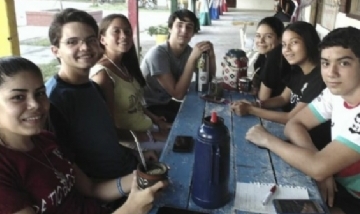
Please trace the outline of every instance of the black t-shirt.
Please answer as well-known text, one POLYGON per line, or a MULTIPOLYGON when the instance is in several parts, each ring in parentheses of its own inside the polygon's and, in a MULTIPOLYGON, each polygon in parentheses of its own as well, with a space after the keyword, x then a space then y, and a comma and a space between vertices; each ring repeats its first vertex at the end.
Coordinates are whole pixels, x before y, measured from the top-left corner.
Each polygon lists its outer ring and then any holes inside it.
POLYGON ((283 80, 285 76, 286 76, 290 73, 292 69, 290 65, 284 57, 283 58, 282 51, 282 47, 283 46, 279 45, 278 46, 274 48, 274 49, 267 53, 266 59, 263 64, 261 68, 260 75, 261 82, 267 87, 271 89, 272 89, 271 97, 274 97, 280 95, 283 91, 285 87, 285 84, 283 80))
POLYGON ((274 16, 275 17, 279 19, 280 21, 285 22, 289 22, 291 21, 291 17, 290 16, 286 14, 281 11, 279 11, 275 13, 274 16))
POLYGON ((292 90, 290 104, 291 102, 293 109, 298 102, 309 103, 321 93, 326 86, 321 77, 320 67, 316 67, 308 74, 306 76, 298 66, 293 66, 299 69, 294 68, 291 73, 288 77, 286 81, 286 86, 292 90))
MULTIPOLYGON (((308 104, 320 94, 326 86, 322 79, 321 75, 320 66, 316 66, 309 74, 305 75, 299 67, 296 67, 299 69, 293 69, 291 73, 286 81, 286 85, 291 91, 291 97, 290 102, 293 109, 298 102, 306 103, 308 104)), ((309 131, 311 137, 315 145, 319 150, 326 146, 331 140, 331 121, 328 121, 313 129, 309 131)))
POLYGON ((261 66, 262 68, 266 60, 266 58, 264 54, 260 54, 256 60, 254 64, 254 71, 257 71, 255 70, 260 69, 258 72, 259 75, 261 72, 261 66))
POLYGON ((274 16, 283 22, 287 22, 291 21, 291 17, 295 10, 296 5, 295 4, 292 0, 282 0, 281 2, 280 0, 279 6, 278 6, 276 14, 274 16), (283 10, 285 11, 287 3, 289 5, 288 9, 288 13, 284 13, 283 10))
POLYGON ((101 179, 112 179, 127 175, 137 168, 137 158, 134 156, 133 151, 119 144, 118 140, 117 131, 102 95, 96 83, 92 82, 76 85, 70 84, 64 81, 57 75, 49 79, 46 83, 47 94, 51 102, 50 111, 50 123, 59 141, 61 149, 66 148, 74 157, 75 162, 89 177, 101 179))

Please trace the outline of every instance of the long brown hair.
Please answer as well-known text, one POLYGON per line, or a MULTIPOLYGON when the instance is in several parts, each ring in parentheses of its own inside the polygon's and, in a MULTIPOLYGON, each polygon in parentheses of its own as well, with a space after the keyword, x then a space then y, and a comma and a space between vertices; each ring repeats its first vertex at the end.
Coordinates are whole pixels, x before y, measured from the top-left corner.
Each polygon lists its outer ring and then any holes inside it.
MULTIPOLYGON (((122 62, 123 64, 129 72, 137 81, 140 85, 142 87, 146 86, 146 82, 144 78, 140 69, 140 66, 136 51, 134 41, 133 44, 129 50, 128 52, 124 53, 124 55, 122 58, 122 62)), ((111 14, 102 19, 99 25, 99 41, 101 37, 101 36, 105 36, 105 34, 108 28, 114 19, 121 19, 127 23, 130 27, 132 32, 132 28, 130 23, 127 17, 122 14, 111 14)), ((105 47, 101 44, 100 43, 101 48, 105 51, 105 47)))

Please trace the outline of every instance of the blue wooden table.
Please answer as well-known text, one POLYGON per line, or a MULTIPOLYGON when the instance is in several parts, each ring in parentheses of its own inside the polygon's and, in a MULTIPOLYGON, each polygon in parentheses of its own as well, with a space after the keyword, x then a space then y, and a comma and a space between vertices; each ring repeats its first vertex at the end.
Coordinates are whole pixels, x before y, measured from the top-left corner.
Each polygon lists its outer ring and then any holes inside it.
MULTIPOLYGON (((283 161, 276 155, 266 149, 261 149, 245 140, 245 134, 250 127, 259 123, 259 118, 251 116, 241 117, 234 115, 230 110, 229 104, 219 104, 209 103, 202 100, 197 92, 191 90, 186 97, 175 120, 166 145, 161 156, 160 161, 168 164, 170 168, 169 173, 170 184, 162 193, 155 203, 154 207, 150 213, 156 214, 158 207, 165 206, 177 207, 197 211, 203 211, 216 214, 222 214, 239 213, 243 214, 249 212, 234 211, 233 209, 235 196, 236 182, 243 182, 248 183, 252 182, 275 183, 282 185, 290 185, 299 186, 307 188, 310 198, 321 200, 319 192, 315 183, 312 179, 283 161), (202 122, 202 118, 211 114, 212 111, 216 111, 218 115, 224 118, 225 125, 229 128, 231 140, 230 176, 229 189, 233 197, 229 203, 220 209, 210 210, 205 210, 199 207, 192 201, 190 193, 192 175, 194 160, 194 151, 191 153, 173 153, 172 148, 176 135, 188 135, 196 138, 197 131, 202 122)), ((264 127, 276 136, 283 138, 283 126, 278 124, 267 121, 263 121, 264 127)), ((229 102, 241 99, 253 100, 253 97, 233 92, 225 92, 225 97, 229 102)))

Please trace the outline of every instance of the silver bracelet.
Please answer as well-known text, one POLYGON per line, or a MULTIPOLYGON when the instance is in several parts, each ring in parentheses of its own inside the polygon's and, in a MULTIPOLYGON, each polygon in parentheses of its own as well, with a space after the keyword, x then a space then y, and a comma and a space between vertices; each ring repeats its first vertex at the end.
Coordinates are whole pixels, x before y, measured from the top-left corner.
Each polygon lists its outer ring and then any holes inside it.
POLYGON ((121 178, 120 176, 117 180, 117 187, 119 192, 121 196, 127 196, 127 195, 122 188, 121 183, 121 178))

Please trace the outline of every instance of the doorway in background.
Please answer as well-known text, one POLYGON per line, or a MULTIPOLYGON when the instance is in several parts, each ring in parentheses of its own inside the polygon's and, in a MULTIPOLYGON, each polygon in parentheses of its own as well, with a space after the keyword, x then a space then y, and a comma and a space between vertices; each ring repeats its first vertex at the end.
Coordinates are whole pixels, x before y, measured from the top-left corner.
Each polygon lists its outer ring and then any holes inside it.
POLYGON ((236 8, 236 1, 238 0, 226 0, 227 6, 228 7, 232 8, 236 8))

